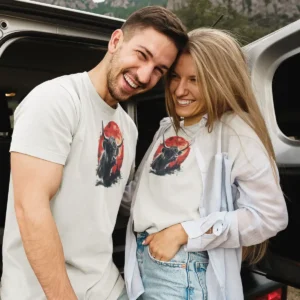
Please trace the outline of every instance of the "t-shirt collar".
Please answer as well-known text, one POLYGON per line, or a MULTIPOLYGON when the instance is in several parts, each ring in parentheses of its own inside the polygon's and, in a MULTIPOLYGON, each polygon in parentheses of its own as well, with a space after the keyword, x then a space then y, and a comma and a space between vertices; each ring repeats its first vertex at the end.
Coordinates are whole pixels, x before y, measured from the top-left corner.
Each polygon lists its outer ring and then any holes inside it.
POLYGON ((98 93, 95 88, 87 72, 84 72, 84 76, 86 77, 86 81, 87 87, 91 100, 95 102, 96 104, 96 105, 100 106, 101 110, 105 113, 111 116, 113 116, 119 109, 120 105, 118 103, 116 108, 113 108, 106 103, 103 99, 98 93))

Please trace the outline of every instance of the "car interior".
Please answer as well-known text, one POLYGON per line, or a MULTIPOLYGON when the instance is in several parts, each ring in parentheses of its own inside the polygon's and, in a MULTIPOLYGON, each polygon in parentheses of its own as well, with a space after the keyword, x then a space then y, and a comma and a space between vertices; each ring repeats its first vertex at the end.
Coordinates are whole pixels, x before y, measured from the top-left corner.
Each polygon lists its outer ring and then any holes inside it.
POLYGON ((296 54, 283 61, 279 66, 276 71, 273 78, 273 86, 272 84, 273 93, 274 107, 276 115, 277 123, 280 129, 284 135, 295 140, 300 140, 300 114, 299 89, 299 75, 298 77, 300 62, 300 54, 296 54))
MULTIPOLYGON (((0 184, 0 241, 2 245, 2 238, 5 222, 5 217, 9 183, 10 171, 10 157, 9 150, 13 128, 13 113, 17 106, 34 87, 45 81, 61 76, 90 70, 100 62, 106 51, 106 47, 105 43, 97 41, 92 42, 81 39, 76 40, 72 37, 72 41, 51 36, 45 37, 38 37, 26 37, 18 39, 7 47, 0 58, 0 166, 1 177, 0 184)), ((137 165, 143 154, 149 145, 158 126, 160 119, 165 116, 163 96, 163 91, 160 84, 150 92, 136 97, 133 101, 138 103, 137 107, 140 136, 137 153, 137 165), (146 101, 150 98, 156 98, 156 100, 146 101)), ((125 228, 127 222, 127 217, 119 215, 113 236, 114 240, 114 260, 117 266, 122 270, 124 263, 125 228)), ((127 103, 121 105, 127 110, 127 103)))
MULTIPOLYGON (((280 184, 284 193, 288 210, 289 218, 288 228, 281 232, 275 237, 271 239, 269 245, 270 253, 266 260, 260 265, 261 269, 267 272, 271 279, 279 281, 278 274, 281 274, 280 281, 284 278, 288 284, 292 284, 296 287, 300 288, 299 272, 300 248, 297 238, 300 225, 300 219, 298 213, 300 210, 300 203, 299 199, 300 191, 300 165, 286 165, 280 164, 278 167, 280 175, 280 184)), ((281 63, 275 71, 272 83, 273 101, 277 124, 281 132, 294 144, 298 147, 300 146, 300 113, 299 90, 299 81, 300 54, 296 54, 288 58, 281 63)))

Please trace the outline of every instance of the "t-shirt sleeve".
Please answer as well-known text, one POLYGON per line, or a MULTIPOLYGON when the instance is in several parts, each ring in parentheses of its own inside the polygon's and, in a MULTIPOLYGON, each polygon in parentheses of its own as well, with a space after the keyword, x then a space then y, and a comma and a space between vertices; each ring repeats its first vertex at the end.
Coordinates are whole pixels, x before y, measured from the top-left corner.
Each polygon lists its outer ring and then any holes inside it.
POLYGON ((17 152, 25 154, 56 163, 64 165, 69 154, 72 141, 74 135, 79 121, 78 110, 75 104, 75 100, 67 90, 57 82, 49 81, 35 88, 21 103, 17 108, 14 115, 15 122, 10 152, 17 152))

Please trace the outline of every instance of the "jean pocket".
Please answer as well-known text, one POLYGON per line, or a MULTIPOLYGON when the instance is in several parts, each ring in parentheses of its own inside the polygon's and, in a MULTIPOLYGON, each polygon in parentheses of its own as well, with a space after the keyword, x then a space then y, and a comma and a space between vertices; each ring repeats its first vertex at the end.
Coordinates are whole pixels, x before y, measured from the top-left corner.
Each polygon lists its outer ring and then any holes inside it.
POLYGON ((166 266, 174 268, 180 268, 185 269, 186 267, 186 263, 182 262, 174 261, 173 259, 170 261, 161 261, 155 258, 151 255, 149 245, 147 248, 148 255, 151 261, 161 266, 166 266))
POLYGON ((202 290, 203 296, 203 300, 207 300, 207 294, 206 277, 206 272, 208 264, 209 263, 199 262, 195 262, 195 268, 199 283, 202 290))
POLYGON ((141 240, 137 239, 137 245, 136 256, 139 263, 142 264, 143 260, 144 250, 145 246, 142 244, 143 240, 141 240))
POLYGON ((199 252, 191 252, 190 254, 192 259, 198 262, 204 263, 208 263, 209 259, 207 251, 201 251, 199 252))

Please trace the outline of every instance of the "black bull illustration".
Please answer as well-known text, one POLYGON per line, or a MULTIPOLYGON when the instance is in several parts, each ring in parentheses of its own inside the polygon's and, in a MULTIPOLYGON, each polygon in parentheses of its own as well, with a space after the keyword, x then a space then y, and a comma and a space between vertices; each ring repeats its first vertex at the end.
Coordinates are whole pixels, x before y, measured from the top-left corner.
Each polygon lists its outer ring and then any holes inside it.
POLYGON ((101 184, 107 187, 107 186, 111 186, 114 181, 119 175, 120 170, 114 174, 112 174, 112 168, 116 165, 117 161, 117 158, 119 154, 119 150, 123 143, 123 138, 119 146, 117 143, 115 137, 112 136, 108 137, 105 135, 104 130, 103 121, 102 123, 102 135, 103 139, 102 144, 103 150, 102 154, 98 163, 97 172, 97 174, 100 180, 97 185, 101 184))
POLYGON ((178 146, 168 146, 165 144, 164 135, 163 136, 163 147, 161 151, 151 164, 151 171, 149 172, 159 175, 171 174, 175 170, 181 167, 179 166, 181 165, 175 165, 174 167, 170 167, 169 163, 176 161, 179 156, 187 149, 191 146, 190 145, 189 143, 185 148, 181 149, 180 150, 178 146))

